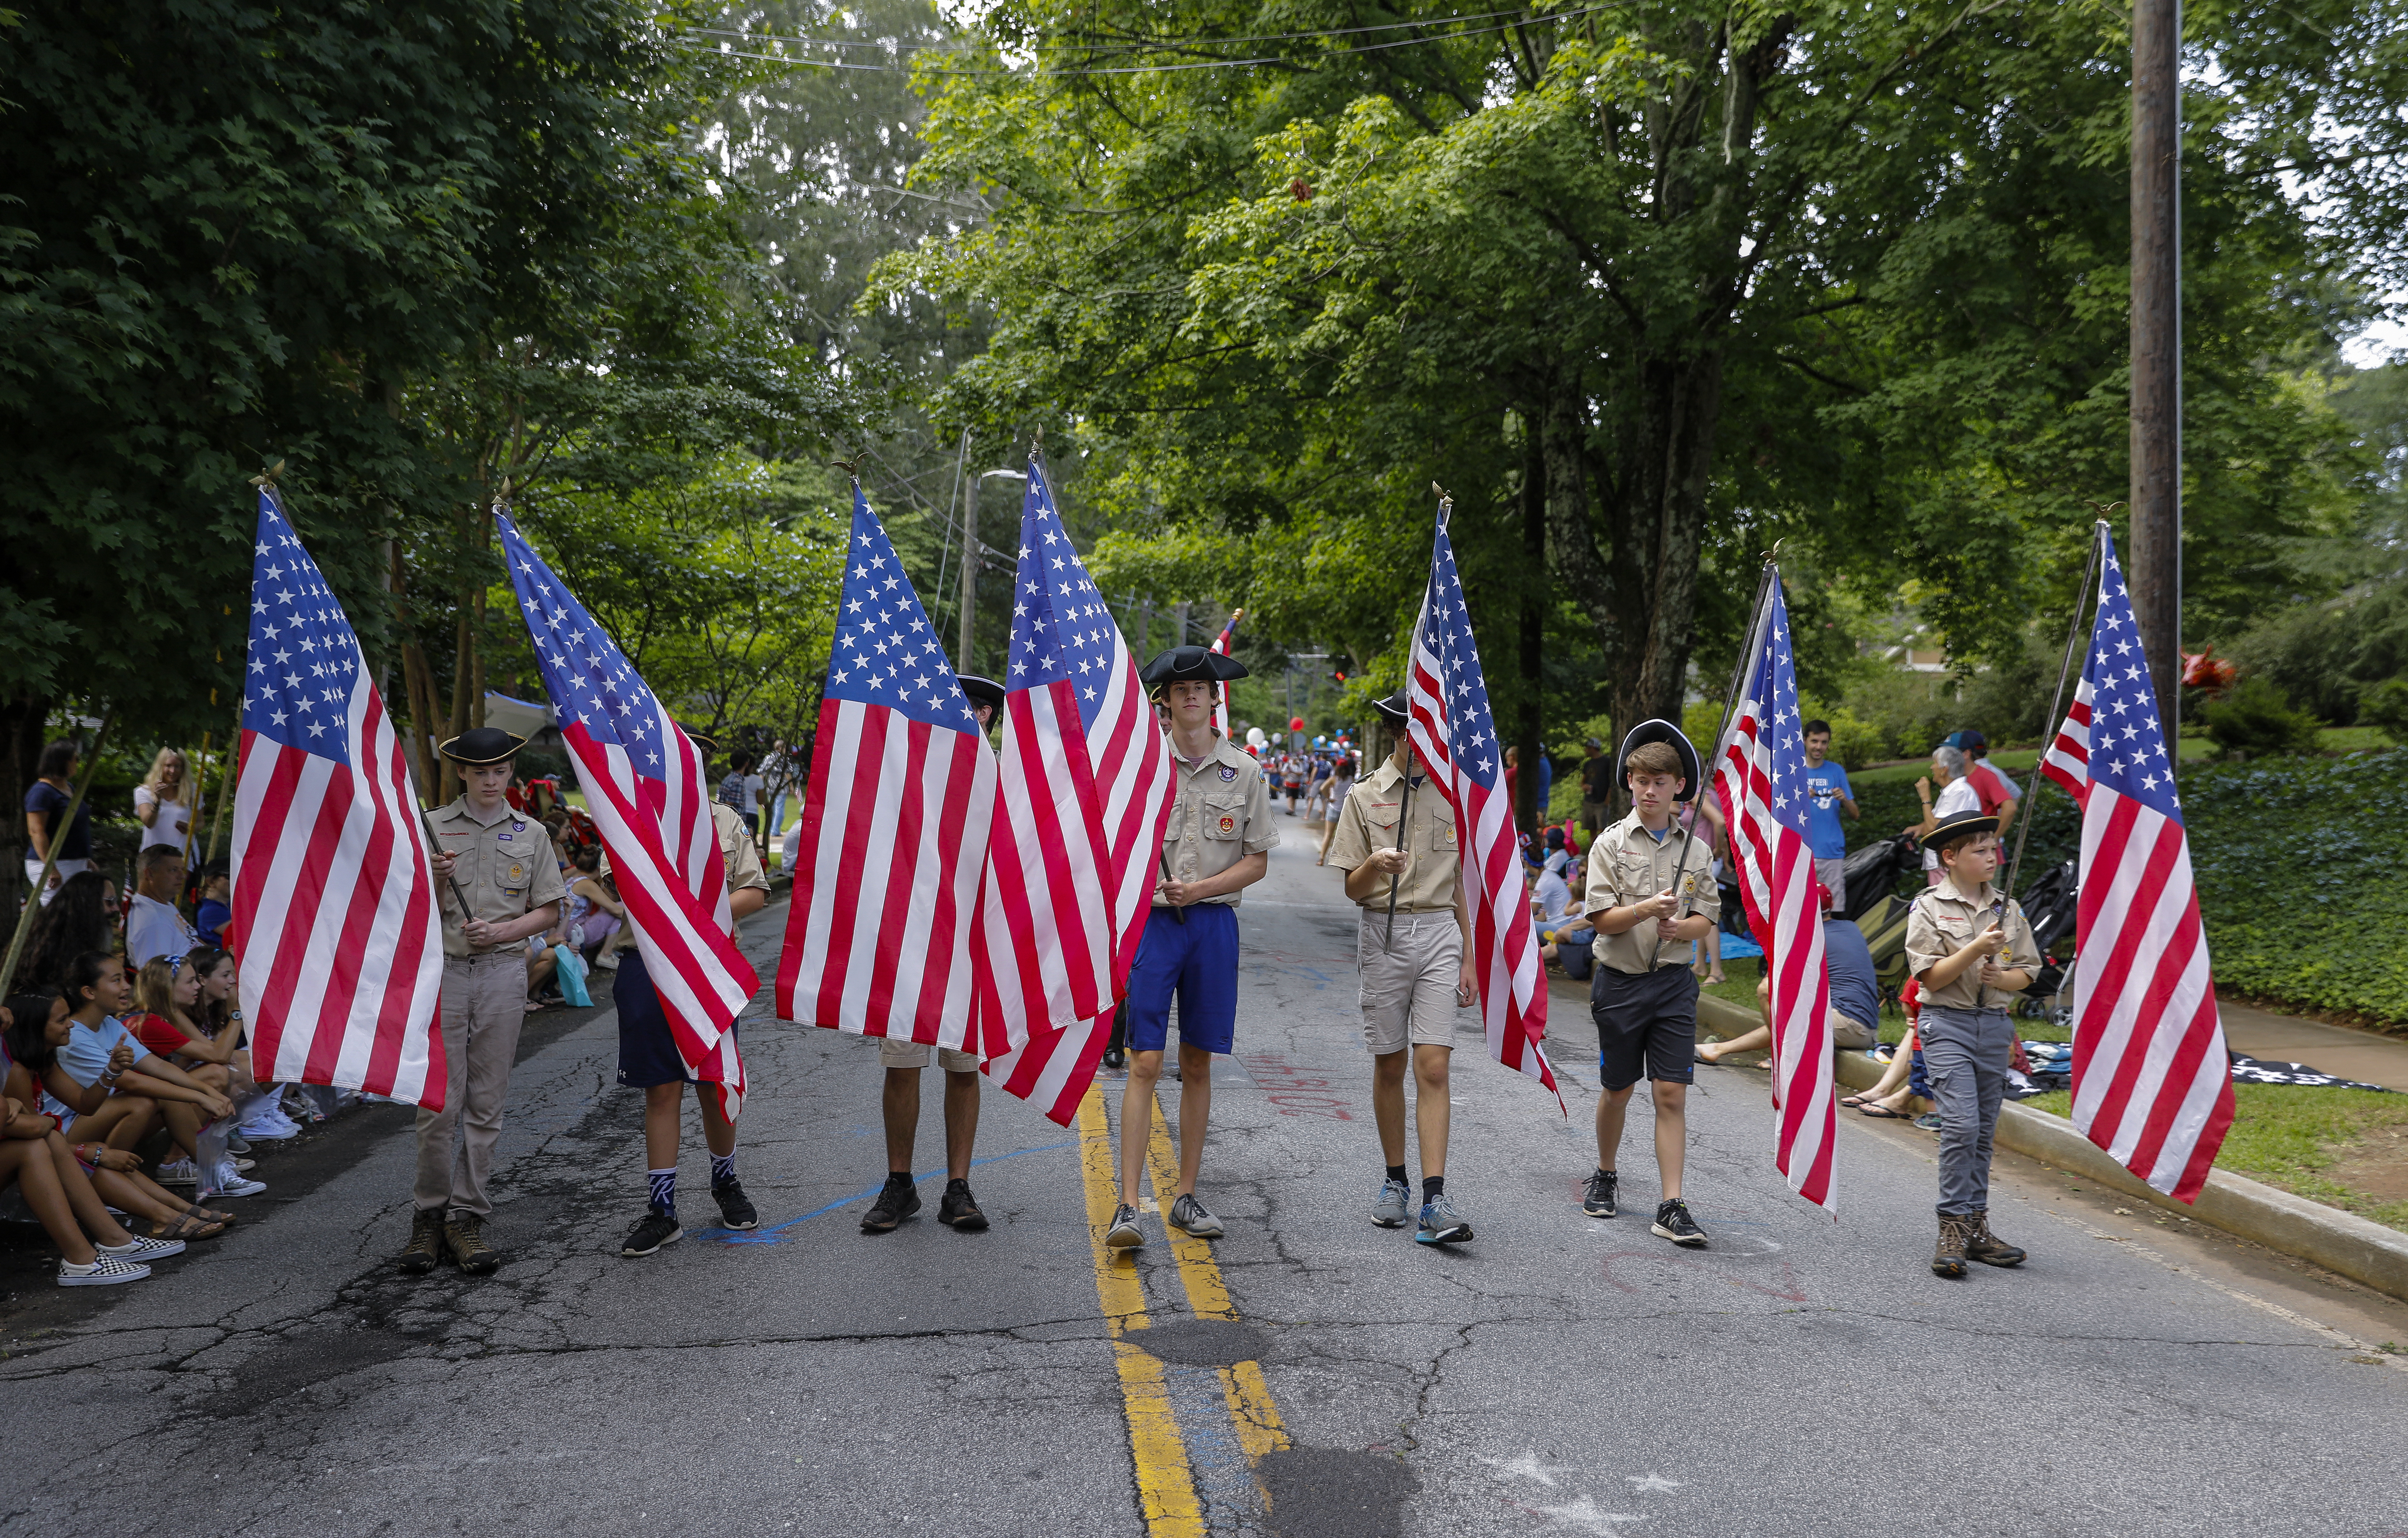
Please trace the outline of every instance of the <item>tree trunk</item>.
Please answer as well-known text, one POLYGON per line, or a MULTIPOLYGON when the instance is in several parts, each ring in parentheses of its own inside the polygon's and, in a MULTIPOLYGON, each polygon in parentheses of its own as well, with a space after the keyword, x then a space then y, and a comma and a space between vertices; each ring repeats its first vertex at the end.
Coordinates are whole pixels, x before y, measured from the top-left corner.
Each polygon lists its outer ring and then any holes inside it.
MULTIPOLYGON (((26 792, 36 776, 47 722, 56 701, 47 696, 24 694, 0 698, 0 797, 5 797, 6 817, 0 817, 0 869, 23 892, 22 866, 31 848, 22 808, 26 792)), ((16 912, 16 904, 0 907, 0 942, 5 942, 9 916, 16 912)))
POLYGON ((1552 591, 1541 577, 1545 569, 1547 523, 1545 463, 1538 434, 1525 429, 1525 460, 1520 494, 1525 579, 1520 583, 1519 655, 1521 684, 1516 741, 1520 763, 1513 813, 1518 828, 1535 829, 1546 809, 1540 798, 1540 766, 1542 745, 1544 612, 1552 591))

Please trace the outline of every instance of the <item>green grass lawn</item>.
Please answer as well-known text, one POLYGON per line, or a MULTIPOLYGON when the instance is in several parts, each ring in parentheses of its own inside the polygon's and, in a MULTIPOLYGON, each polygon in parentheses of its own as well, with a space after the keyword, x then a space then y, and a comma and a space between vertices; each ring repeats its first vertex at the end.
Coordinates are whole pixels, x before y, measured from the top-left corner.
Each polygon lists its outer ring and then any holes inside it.
MULTIPOLYGON (((2330 1172, 2355 1155, 2393 1152, 2408 1158, 2408 1095, 2339 1088, 2236 1084, 2235 1118, 2214 1166, 2361 1216, 2408 1232, 2408 1201, 2383 1201, 2333 1179, 2330 1172)), ((2069 1096, 2061 1091, 2021 1103, 2061 1118, 2070 1115, 2069 1096)))

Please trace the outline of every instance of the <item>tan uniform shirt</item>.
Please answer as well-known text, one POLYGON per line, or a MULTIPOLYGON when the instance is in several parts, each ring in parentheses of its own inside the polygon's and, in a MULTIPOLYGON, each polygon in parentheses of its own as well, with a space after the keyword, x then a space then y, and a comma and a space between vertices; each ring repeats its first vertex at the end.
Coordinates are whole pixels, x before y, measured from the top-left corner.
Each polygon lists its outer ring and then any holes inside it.
MULTIPOLYGON (((750 887, 767 891, 770 885, 742 815, 727 805, 714 801, 709 805, 720 844, 728 893, 750 887)), ((612 871, 607 849, 597 874, 607 877, 612 871)), ((631 910, 627 922, 631 930, 638 929, 631 910)))
MULTIPOLYGON (((1644 901, 1671 889, 1685 858, 1685 885, 1676 915, 1692 914, 1719 921, 1719 893, 1711 870, 1711 854, 1706 843, 1681 831, 1676 820, 1659 842, 1646 831, 1635 810, 1594 839, 1589 850, 1584 908, 1592 922, 1606 910, 1644 901)), ((1595 961, 1627 974, 1648 973, 1652 949, 1656 967, 1689 964, 1689 941, 1664 940, 1659 947, 1654 922, 1643 920, 1619 934, 1600 933, 1595 947, 1595 961)))
POLYGON ((451 882, 438 882, 446 955, 465 957, 525 946, 523 938, 502 947, 473 947, 465 940, 458 888, 475 917, 489 922, 504 922, 566 899, 566 888, 547 829, 503 803, 489 821, 480 820, 464 796, 429 815, 428 820, 440 845, 457 860, 451 882))
MULTIPOLYGON (((1161 859, 1174 879, 1187 883, 1221 875, 1246 856, 1263 852, 1280 843, 1279 833, 1269 821, 1270 805, 1264 776, 1256 761, 1223 737, 1204 759, 1191 765, 1170 750, 1179 791, 1164 838, 1161 859)), ((1239 905, 1240 890, 1198 900, 1192 907, 1212 904, 1239 905)))
MULTIPOLYGON (((1405 835, 1408 862, 1396 887, 1396 911, 1400 913, 1453 910, 1456 899, 1460 853, 1453 808, 1425 775, 1413 785, 1405 835)), ((1404 815, 1404 776, 1392 759, 1358 780, 1341 806, 1337 832, 1331 843, 1327 864, 1345 872, 1362 866, 1373 852, 1398 847, 1398 819, 1404 815)), ((1383 879, 1361 906, 1385 912, 1389 888, 1383 879)))
MULTIPOLYGON (((1918 894, 1911 905, 1905 938, 1910 973, 1919 980, 1939 961, 1963 948, 1989 922, 1999 893, 1986 882, 1974 898, 1960 894, 1950 880, 1918 894)), ((1943 989, 1926 984, 1919 994, 1922 1004, 1968 1009, 2006 1007, 2016 995, 1997 988, 1985 989, 1979 981, 1979 962, 1972 963, 1943 989)), ((2017 904, 2009 901, 2001 929, 2009 944, 1997 959, 2000 966, 2036 971, 2041 963, 2035 941, 2017 904)))

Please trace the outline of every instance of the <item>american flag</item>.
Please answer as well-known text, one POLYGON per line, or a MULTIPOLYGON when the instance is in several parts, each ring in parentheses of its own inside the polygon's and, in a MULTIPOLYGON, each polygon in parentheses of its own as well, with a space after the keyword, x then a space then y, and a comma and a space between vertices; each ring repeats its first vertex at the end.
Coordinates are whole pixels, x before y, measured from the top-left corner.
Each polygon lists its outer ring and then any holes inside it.
POLYGON ((233 916, 227 944, 238 961, 238 990, 262 1079, 344 1087, 441 1109, 447 1089, 437 1018, 443 947, 437 896, 403 748, 367 673, 356 634, 271 493, 262 491, 259 503, 233 847, 233 916))
POLYGON ((1428 584, 1413 636, 1408 689, 1411 740, 1455 815, 1462 886, 1469 914, 1471 956, 1490 1052, 1502 1064, 1537 1078, 1562 1100, 1542 1048, 1548 1000, 1542 963, 1520 876, 1521 862, 1510 800, 1504 791, 1502 758, 1447 528, 1448 504, 1441 503, 1428 584))
POLYGON ((1832 1048, 1827 1020, 1828 990, 1820 904, 1806 822, 1812 793, 1806 786, 1800 716, 1785 606, 1776 571, 1750 640, 1746 672, 1727 740, 1714 746, 1713 780, 1730 833, 1737 882, 1770 981, 1773 1102, 1777 1111, 1776 1164, 1801 1198, 1828 1209, 1836 1132, 1832 1048))
POLYGON ((796 885, 777 985, 779 1016, 867 1035, 905 1038, 960 1049, 970 1023, 973 985, 969 946, 998 776, 993 755, 888 536, 856 485, 851 539, 795 864, 796 885))
POLYGON ((986 1073, 1065 1126, 1074 1118, 1106 1041, 1104 1023, 1119 999, 1150 907, 1160 843, 1176 793, 1168 751, 1126 644, 1060 522, 1040 464, 1031 456, 1025 502, 1006 687, 998 805, 990 840, 980 928, 980 1005, 986 1073))
MULTIPOLYGON (((1225 739, 1228 734, 1228 684, 1225 682, 1216 685, 1213 725, 1215 729, 1225 739)), ((1232 655, 1235 627, 1244 612, 1242 608, 1233 612, 1227 623, 1209 649, 1212 654, 1232 655)))
POLYGON ((2234 1116, 2234 1097, 2174 778, 2136 622, 2111 534, 2102 527, 2103 559, 2094 634, 2072 706, 2043 761, 2043 772, 2065 787, 2082 805, 2071 1106, 2075 1126, 2148 1185, 2186 1202, 2196 1200, 2234 1116))
POLYGON ((633 919, 638 947, 684 1061, 699 1080, 712 1086, 731 1120, 740 1110, 745 1080, 731 1025, 759 981, 730 938, 731 916, 722 853, 701 755, 613 642, 497 506, 494 522, 538 664, 622 896, 633 919))

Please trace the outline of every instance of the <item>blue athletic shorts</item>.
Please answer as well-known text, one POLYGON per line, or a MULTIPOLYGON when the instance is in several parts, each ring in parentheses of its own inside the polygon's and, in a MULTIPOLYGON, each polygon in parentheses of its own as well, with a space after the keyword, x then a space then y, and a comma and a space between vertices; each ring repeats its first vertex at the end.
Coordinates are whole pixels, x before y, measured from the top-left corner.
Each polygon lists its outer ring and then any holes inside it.
POLYGON ((695 1080, 684 1061, 638 950, 631 947, 620 952, 620 963, 613 985, 619 1036, 618 1083, 638 1089, 695 1080))
POLYGON ((1181 1041, 1224 1056, 1233 1050, 1240 933, 1234 906, 1204 903, 1180 910, 1158 906, 1152 908, 1126 986, 1127 1048, 1132 1051, 1164 1051, 1174 995, 1177 999, 1181 1041))

